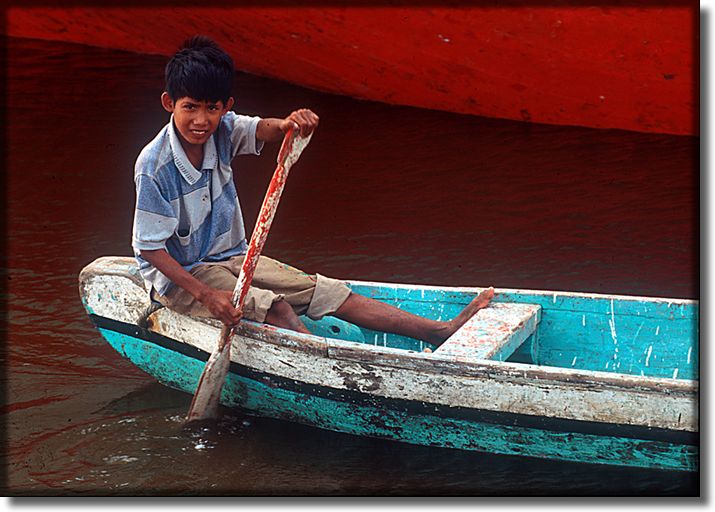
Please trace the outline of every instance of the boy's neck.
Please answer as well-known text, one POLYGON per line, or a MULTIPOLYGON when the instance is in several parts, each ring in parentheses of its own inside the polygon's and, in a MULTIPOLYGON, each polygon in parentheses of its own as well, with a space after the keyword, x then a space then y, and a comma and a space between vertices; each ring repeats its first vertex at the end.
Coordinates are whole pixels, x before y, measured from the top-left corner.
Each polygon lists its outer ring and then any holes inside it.
POLYGON ((203 144, 199 145, 195 144, 191 144, 184 140, 184 139, 181 135, 177 133, 179 140, 184 151, 189 161, 197 170, 201 170, 203 162, 204 152, 204 148, 203 144))

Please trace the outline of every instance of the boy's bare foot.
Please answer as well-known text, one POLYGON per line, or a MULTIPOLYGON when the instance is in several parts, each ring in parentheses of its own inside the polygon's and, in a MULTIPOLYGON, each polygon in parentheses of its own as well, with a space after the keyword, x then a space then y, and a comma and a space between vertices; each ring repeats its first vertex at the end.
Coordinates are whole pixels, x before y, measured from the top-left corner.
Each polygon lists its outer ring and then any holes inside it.
POLYGON ((442 343, 467 322, 470 318, 480 310, 488 306, 494 295, 494 287, 489 287, 483 291, 476 297, 453 319, 447 322, 441 322, 441 324, 434 333, 433 337, 428 341, 438 346, 442 343))

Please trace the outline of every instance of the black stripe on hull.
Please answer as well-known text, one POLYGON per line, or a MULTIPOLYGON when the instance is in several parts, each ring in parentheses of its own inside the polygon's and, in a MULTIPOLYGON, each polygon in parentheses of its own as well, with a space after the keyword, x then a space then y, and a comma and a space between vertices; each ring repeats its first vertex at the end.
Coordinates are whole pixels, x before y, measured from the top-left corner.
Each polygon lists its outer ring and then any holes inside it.
MULTIPOLYGON (((618 437, 695 446, 699 446, 699 433, 641 426, 614 424, 556 418, 549 418, 523 414, 458 407, 451 407, 438 404, 402 399, 380 397, 356 391, 340 389, 306 383, 258 371, 231 361, 230 372, 270 386, 284 389, 289 391, 323 398, 336 401, 406 412, 411 415, 426 415, 467 420, 477 422, 551 431, 562 433, 578 433, 609 437, 618 437)), ((156 333, 135 325, 91 314, 90 318, 97 327, 135 337, 198 360, 207 361, 210 354, 195 347, 156 333)))

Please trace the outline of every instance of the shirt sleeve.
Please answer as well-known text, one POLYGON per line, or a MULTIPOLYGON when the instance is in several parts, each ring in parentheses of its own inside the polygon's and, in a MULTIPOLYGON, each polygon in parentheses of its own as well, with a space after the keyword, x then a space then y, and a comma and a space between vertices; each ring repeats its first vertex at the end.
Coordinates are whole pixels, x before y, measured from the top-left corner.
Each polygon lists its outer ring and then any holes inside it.
POLYGON ((138 174, 135 180, 137 196, 133 228, 132 246, 136 251, 165 249, 167 240, 173 235, 178 224, 174 209, 170 201, 165 198, 155 180, 144 174, 138 174))
POLYGON ((225 115, 230 127, 231 157, 241 154, 249 154, 260 155, 262 149, 264 144, 263 141, 257 141, 256 136, 257 125, 261 118, 256 116, 239 115, 229 110, 225 115))

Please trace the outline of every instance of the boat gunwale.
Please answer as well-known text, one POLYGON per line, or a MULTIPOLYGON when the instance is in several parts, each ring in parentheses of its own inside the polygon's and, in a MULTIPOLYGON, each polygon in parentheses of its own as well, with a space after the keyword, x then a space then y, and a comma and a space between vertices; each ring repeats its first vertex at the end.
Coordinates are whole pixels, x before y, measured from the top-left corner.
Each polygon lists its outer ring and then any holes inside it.
MULTIPOLYGON (((419 352, 300 333, 244 319, 234 334, 233 343, 239 344, 241 335, 257 341, 311 353, 331 359, 370 364, 393 368, 472 378, 496 378, 513 382, 517 379, 530 382, 541 381, 569 386, 597 387, 631 391, 641 391, 689 397, 699 393, 699 380, 639 376, 599 371, 543 366, 525 363, 487 360, 468 360, 455 356, 419 352)), ((220 329, 219 320, 183 316, 218 329, 220 329)))
MULTIPOLYGON (((508 288, 495 288, 495 298, 498 298, 499 294, 548 296, 557 296, 604 300, 616 300, 653 303, 663 303, 683 305, 699 305, 699 299, 674 298, 654 296, 644 296, 621 294, 612 294, 592 292, 580 292, 576 291, 508 288)), ((441 291, 457 293, 478 293, 487 287, 474 286, 466 287, 420 284, 411 284, 403 283, 354 280, 343 280, 350 285, 378 288, 385 287, 408 290, 420 290, 441 291)))

